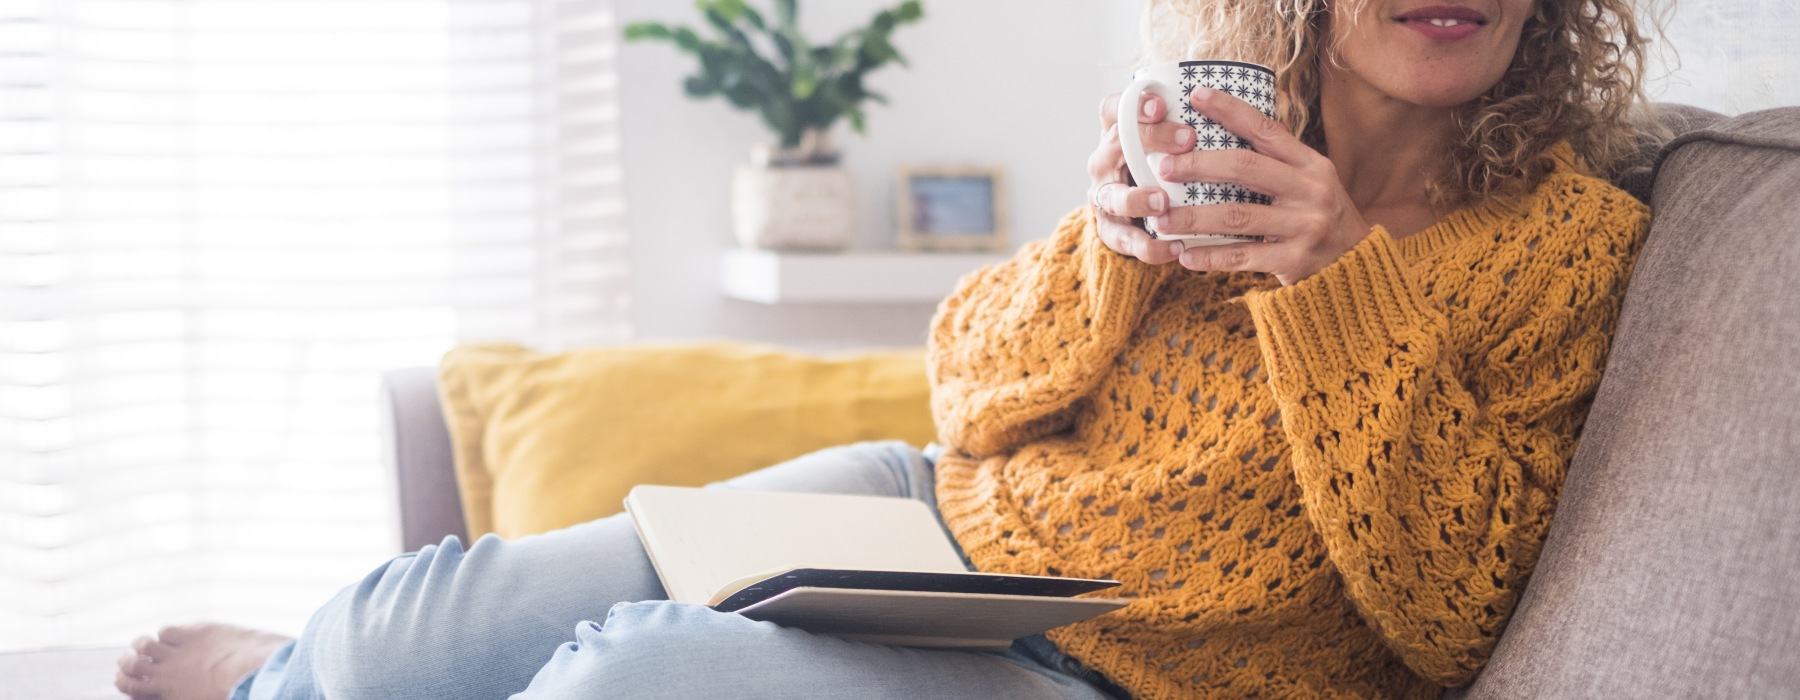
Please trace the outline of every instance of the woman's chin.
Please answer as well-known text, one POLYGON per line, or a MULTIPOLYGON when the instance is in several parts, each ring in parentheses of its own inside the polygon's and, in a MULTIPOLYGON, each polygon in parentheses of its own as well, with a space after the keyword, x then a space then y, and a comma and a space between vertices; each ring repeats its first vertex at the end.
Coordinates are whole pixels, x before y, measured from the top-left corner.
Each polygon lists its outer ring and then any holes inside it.
POLYGON ((1470 103, 1478 99, 1487 92, 1488 86, 1472 86, 1463 84, 1440 86, 1419 86, 1394 97, 1405 102, 1423 107, 1435 109, 1454 109, 1470 103))

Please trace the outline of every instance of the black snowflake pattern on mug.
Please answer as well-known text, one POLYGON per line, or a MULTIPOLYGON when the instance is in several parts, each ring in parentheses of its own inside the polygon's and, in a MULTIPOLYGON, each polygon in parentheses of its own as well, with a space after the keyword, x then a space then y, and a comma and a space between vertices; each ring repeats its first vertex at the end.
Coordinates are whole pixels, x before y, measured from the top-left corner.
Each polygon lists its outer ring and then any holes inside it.
MULTIPOLYGON (((1197 113, 1188 99, 1197 87, 1207 86, 1246 102, 1270 118, 1274 118, 1275 87, 1272 74, 1262 70, 1229 64, 1199 63, 1181 66, 1180 84, 1183 108, 1179 119, 1198 133, 1194 150, 1253 149, 1249 141, 1227 131, 1217 121, 1197 113)), ((1226 203, 1270 204, 1271 198, 1238 185, 1227 183, 1170 183, 1180 187, 1186 204, 1191 205, 1226 203)))

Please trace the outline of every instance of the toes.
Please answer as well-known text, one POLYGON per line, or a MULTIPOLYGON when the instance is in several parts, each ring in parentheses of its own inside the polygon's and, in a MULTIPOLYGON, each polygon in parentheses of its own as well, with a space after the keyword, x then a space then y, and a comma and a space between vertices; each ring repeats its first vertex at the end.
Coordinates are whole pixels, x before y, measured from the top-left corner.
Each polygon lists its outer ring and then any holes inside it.
POLYGON ((173 647, 149 636, 141 636, 132 642, 132 648, 138 654, 155 659, 166 658, 173 647))
POLYGON ((119 678, 135 678, 139 679, 147 677, 151 674, 153 659, 134 650, 127 650, 117 658, 118 674, 119 678))
POLYGON ((115 677, 115 687, 121 692, 135 700, 160 700, 160 693, 150 682, 148 678, 126 674, 122 669, 115 677))
POLYGON ((154 661, 151 657, 133 653, 129 658, 121 658, 119 664, 121 674, 136 677, 146 677, 151 675, 154 661))

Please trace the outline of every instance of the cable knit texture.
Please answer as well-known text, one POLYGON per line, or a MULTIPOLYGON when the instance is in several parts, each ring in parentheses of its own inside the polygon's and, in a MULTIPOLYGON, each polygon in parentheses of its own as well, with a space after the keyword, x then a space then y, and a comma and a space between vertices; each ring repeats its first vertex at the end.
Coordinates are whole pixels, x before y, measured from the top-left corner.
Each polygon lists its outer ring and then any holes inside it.
POLYGON ((1556 171, 1527 199, 1460 209, 1426 230, 1395 242, 1381 227, 1326 269, 1288 288, 1264 274, 1193 273, 1174 265, 1152 266, 1111 253, 1098 241, 1088 209, 1069 215, 1053 237, 968 277, 938 311, 929 360, 940 440, 952 448, 938 466, 940 506, 958 541, 983 571, 1117 578, 1131 606, 1050 634, 1062 649, 1140 697, 1436 697, 1441 687, 1469 683, 1488 658, 1539 554, 1585 414, 1597 387, 1628 275, 1649 223, 1647 208, 1604 181, 1580 174, 1570 149, 1561 146, 1556 171))

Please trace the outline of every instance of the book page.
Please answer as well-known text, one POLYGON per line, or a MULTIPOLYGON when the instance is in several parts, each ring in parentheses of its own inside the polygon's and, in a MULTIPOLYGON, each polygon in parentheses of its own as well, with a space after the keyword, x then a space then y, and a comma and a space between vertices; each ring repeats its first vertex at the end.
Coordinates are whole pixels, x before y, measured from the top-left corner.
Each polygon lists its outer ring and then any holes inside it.
POLYGON ((626 508, 672 601, 705 604, 723 587, 753 574, 798 568, 897 570, 933 572, 963 572, 967 570, 927 504, 911 499, 853 495, 755 492, 639 485, 626 497, 626 508))

